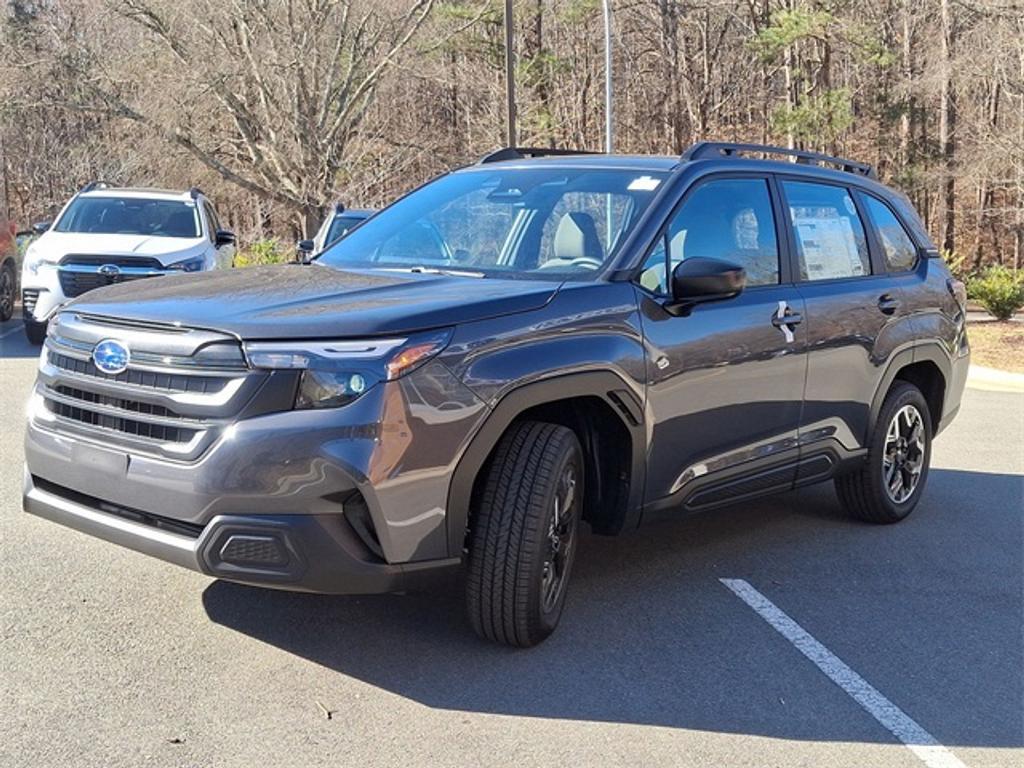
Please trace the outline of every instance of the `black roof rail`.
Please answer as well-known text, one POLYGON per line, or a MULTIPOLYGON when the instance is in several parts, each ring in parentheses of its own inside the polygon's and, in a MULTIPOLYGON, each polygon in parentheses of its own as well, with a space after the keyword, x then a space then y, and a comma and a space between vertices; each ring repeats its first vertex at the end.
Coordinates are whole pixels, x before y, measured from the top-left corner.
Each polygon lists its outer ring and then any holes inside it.
POLYGON ((201 189, 197 186, 192 186, 189 191, 189 194, 192 200, 197 200, 199 196, 204 194, 201 189))
POLYGON ((95 180, 86 184, 85 186, 81 188, 78 194, 83 194, 99 189, 107 189, 112 186, 107 182, 99 180, 95 180))
POLYGON ((797 163, 818 165, 827 164, 837 166, 843 171, 877 180, 877 174, 871 165, 852 160, 819 153, 768 145, 722 142, 701 141, 694 144, 683 153, 680 159, 684 161, 737 156, 741 153, 758 153, 783 155, 793 157, 797 163))
POLYGON ((342 201, 336 201, 333 207, 335 214, 341 214, 347 209, 342 201))
POLYGON ((594 151, 556 148, 510 147, 506 147, 491 152, 479 160, 477 164, 484 164, 510 160, 545 157, 546 156, 564 156, 601 154, 594 151))

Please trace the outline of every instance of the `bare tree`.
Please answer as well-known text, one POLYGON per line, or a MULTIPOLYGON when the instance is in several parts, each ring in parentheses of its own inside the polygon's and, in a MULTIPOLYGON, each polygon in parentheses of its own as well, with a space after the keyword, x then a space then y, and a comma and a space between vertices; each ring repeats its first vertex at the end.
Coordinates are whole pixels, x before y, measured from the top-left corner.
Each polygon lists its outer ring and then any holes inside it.
POLYGON ((142 27, 181 77, 180 88, 170 91, 163 100, 129 97, 99 83, 98 94, 122 116, 147 124, 225 178, 259 196, 293 207, 302 212, 305 235, 317 226, 354 138, 359 133, 386 71, 424 23, 435 0, 411 0, 403 11, 392 15, 372 4, 365 8, 335 0, 202 0, 187 5, 156 0, 119 0, 114 9, 127 20, 142 27))
MULTIPOLYGON (((13 207, 40 212, 63 199, 86 178, 183 186, 201 182, 246 232, 258 237, 313 227, 324 205, 337 195, 354 204, 381 205, 429 177, 502 144, 505 133, 503 3, 498 0, 27 0, 5 0, 0 25, 0 131, 13 207)), ((967 256, 971 264, 994 260, 1019 264, 1024 257, 1024 5, 1021 0, 630 0, 616 3, 614 18, 617 150, 674 153, 701 137, 794 144, 867 158, 911 196, 938 242, 967 256)), ((602 28, 599 4, 586 0, 515 0, 520 142, 593 148, 602 146, 602 28)))

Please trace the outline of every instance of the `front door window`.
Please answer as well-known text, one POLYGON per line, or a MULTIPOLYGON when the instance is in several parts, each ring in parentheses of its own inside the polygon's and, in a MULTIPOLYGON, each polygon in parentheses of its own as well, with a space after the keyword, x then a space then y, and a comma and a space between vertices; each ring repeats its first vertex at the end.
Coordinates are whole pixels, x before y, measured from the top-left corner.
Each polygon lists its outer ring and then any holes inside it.
POLYGON ((641 285, 664 296, 668 290, 668 276, 676 265, 686 258, 701 257, 729 262, 745 268, 747 287, 777 284, 779 280, 779 252, 769 190, 766 179, 750 178, 727 178, 705 182, 689 195, 670 223, 664 241, 659 243, 649 256, 641 280, 641 285))

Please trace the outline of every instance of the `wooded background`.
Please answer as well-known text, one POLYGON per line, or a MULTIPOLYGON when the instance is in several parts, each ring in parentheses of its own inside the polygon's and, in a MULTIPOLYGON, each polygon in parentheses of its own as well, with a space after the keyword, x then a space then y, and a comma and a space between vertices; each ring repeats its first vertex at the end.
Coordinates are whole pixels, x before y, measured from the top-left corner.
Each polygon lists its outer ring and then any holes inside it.
MULTIPOLYGON (((49 215, 88 180, 179 188, 201 185, 243 240, 309 233, 334 199, 352 206, 380 206, 432 176, 502 145, 505 132, 503 2, 486 0, 6 0, 0 26, 0 169, 13 219, 23 224, 49 215)), ((1016 267, 1024 260, 1024 3, 1019 0, 617 0, 613 5, 616 152, 678 153, 700 138, 793 145, 866 160, 911 197, 940 246, 974 265, 997 261, 1016 267)), ((515 4, 515 43, 520 145, 603 148, 603 27, 599 0, 518 0, 515 4)))

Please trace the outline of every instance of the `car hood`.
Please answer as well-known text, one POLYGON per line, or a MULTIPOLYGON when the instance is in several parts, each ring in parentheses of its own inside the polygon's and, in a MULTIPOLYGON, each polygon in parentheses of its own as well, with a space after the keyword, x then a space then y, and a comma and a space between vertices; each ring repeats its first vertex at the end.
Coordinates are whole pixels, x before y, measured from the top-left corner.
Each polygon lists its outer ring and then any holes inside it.
POLYGON ((33 243, 33 250, 58 260, 69 254, 92 255, 104 255, 124 257, 157 258, 164 266, 203 253, 209 243, 205 238, 179 238, 121 234, 104 234, 69 232, 57 232, 50 230, 33 243))
POLYGON ((436 328, 541 308, 557 293, 559 283, 381 271, 348 271, 312 264, 257 267, 153 278, 100 288, 67 305, 71 309, 86 314, 223 331, 243 339, 298 339, 393 334, 436 328))

